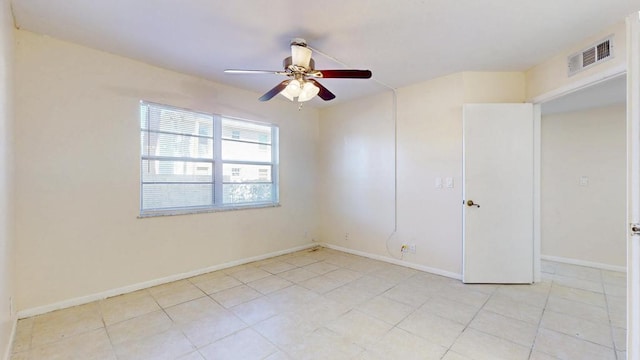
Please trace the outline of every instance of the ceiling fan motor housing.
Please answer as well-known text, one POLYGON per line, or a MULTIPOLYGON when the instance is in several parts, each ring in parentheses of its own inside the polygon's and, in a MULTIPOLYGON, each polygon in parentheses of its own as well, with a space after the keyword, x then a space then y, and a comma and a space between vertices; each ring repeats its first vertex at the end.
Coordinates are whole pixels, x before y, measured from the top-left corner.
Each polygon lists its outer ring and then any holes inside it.
MULTIPOLYGON (((283 60, 283 66, 285 70, 288 70, 293 64, 292 57, 290 56, 283 60)), ((314 70, 315 68, 315 63, 313 59, 311 58, 309 62, 309 66, 308 69, 305 70, 309 71, 314 70)), ((297 66, 295 67, 301 70, 300 67, 297 66)))
POLYGON ((305 47, 307 47, 307 44, 305 39, 301 38, 293 38, 290 43, 290 45, 295 45, 305 47))

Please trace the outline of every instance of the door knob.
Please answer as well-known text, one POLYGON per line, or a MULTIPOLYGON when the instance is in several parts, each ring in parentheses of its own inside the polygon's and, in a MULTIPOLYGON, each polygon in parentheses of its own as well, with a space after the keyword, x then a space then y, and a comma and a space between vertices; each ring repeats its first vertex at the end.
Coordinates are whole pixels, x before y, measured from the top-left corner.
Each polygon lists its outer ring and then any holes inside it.
POLYGON ((473 202, 473 200, 468 200, 466 203, 466 205, 470 207, 475 206, 478 208, 480 207, 480 205, 473 202))

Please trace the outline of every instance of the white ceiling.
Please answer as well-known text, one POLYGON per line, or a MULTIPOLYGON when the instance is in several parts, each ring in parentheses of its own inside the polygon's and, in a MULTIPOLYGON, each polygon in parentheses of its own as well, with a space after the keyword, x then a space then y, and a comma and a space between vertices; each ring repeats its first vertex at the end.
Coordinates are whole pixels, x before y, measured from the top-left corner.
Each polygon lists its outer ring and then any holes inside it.
MULTIPOLYGON (((331 104, 386 90, 378 81, 395 88, 460 71, 523 71, 547 59, 579 41, 623 20, 625 16, 640 9, 640 0, 325 0, 312 2, 284 0, 11 0, 17 27, 142 61, 151 64, 254 91, 258 97, 282 80, 274 75, 231 75, 222 73, 227 68, 244 69, 281 70, 282 59, 290 55, 289 42, 294 37, 304 37, 309 45, 354 68, 373 70, 373 80, 327 79, 320 81, 338 96, 331 104)), ((315 53, 316 69, 344 68, 341 64, 315 53)), ((324 106, 322 100, 314 99, 311 105, 324 106)))
POLYGON ((618 104, 626 103, 626 95, 627 91, 626 82, 626 75, 622 75, 568 94, 561 97, 542 104, 542 115, 547 115, 572 111, 578 111, 618 104))

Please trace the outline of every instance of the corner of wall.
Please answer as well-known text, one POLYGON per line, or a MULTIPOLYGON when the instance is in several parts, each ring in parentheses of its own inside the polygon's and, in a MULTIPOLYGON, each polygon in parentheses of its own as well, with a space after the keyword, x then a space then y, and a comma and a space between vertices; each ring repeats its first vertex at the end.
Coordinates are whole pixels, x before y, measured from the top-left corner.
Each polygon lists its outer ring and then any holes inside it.
POLYGON ((14 27, 9 0, 0 0, 0 47, 0 355, 5 359, 9 359, 17 322, 15 310, 12 303, 14 295, 14 277, 15 273, 14 260, 14 245, 15 239, 13 229, 14 225, 13 216, 14 212, 13 169, 13 125, 14 121, 13 104, 13 65, 14 61, 13 52, 14 35, 13 31, 14 27))
POLYGON ((500 102, 515 103, 524 102, 526 89, 525 76, 525 72, 463 72, 464 92, 464 103, 495 103, 500 102), (492 91, 486 91, 489 87, 492 91))
MULTIPOLYGON (((306 244, 317 235, 317 214, 316 203, 318 128, 319 112, 310 106, 300 110, 290 102, 276 100, 266 103, 256 101, 258 94, 54 38, 17 29, 14 54, 15 92, 14 152, 15 162, 31 165, 13 169, 15 197, 15 272, 20 280, 13 283, 16 306, 19 312, 176 274, 306 244), (139 103, 140 99, 206 112, 273 123, 280 127, 280 206, 257 210, 232 211, 139 220, 139 144, 139 103), (87 129, 81 133, 67 131, 81 124, 87 129), (58 203, 53 213, 43 204, 58 203), (38 176, 47 168, 47 177, 38 176), (74 177, 79 171, 85 174, 80 178, 74 177), (48 277, 37 276, 47 272, 48 277)), ((6 308, 3 300, 5 291, 0 287, 0 311, 6 308)), ((3 339, 0 333, 0 352, 3 339)))

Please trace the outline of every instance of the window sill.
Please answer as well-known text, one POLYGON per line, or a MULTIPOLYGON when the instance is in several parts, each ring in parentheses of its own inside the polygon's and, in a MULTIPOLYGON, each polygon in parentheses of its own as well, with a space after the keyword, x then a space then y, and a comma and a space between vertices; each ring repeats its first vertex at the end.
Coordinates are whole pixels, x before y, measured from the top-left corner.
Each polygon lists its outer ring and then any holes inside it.
POLYGON ((255 209, 270 208, 280 207, 281 205, 278 203, 274 204, 270 203, 268 204, 238 205, 234 206, 229 206, 216 208, 196 209, 174 210, 159 211, 147 212, 143 214, 140 214, 137 218, 141 219, 155 217, 174 216, 195 214, 212 213, 232 211, 245 210, 255 209))

